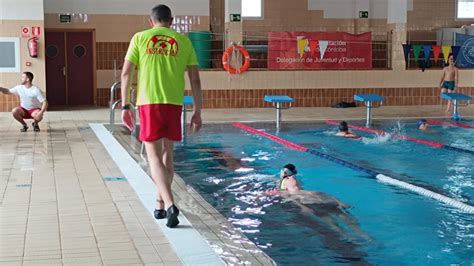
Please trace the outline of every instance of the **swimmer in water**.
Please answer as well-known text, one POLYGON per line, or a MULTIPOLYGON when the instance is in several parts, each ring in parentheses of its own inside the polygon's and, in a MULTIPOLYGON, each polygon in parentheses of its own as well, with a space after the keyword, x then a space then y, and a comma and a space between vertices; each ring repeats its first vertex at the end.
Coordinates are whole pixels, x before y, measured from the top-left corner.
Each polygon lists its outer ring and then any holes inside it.
POLYGON ((341 121, 339 125, 339 132, 335 134, 337 135, 335 136, 341 136, 341 137, 358 139, 361 138, 360 136, 350 131, 348 126, 347 122, 343 121, 341 121))
POLYGON ((279 195, 283 197, 301 208, 303 214, 313 215, 320 219, 334 231, 344 236, 344 230, 341 226, 338 221, 344 222, 355 233, 363 239, 371 239, 360 228, 355 218, 346 211, 352 206, 342 202, 335 198, 322 192, 303 190, 301 187, 299 182, 296 177, 297 172, 296 167, 292 164, 287 164, 280 170, 280 180, 278 189, 271 190, 266 192, 267 195, 279 195))
POLYGON ((417 126, 419 130, 425 131, 429 128, 429 124, 428 124, 426 119, 421 119, 417 121, 417 126))

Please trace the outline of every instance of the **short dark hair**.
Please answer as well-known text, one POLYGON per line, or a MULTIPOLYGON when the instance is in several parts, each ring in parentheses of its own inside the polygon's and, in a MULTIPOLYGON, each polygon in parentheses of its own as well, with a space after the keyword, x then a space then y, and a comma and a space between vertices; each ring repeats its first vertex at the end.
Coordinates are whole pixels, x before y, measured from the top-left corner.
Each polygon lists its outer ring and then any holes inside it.
POLYGON ((295 165, 291 164, 287 164, 282 168, 285 168, 291 171, 294 176, 295 174, 296 176, 297 172, 295 165))
POLYGON ((164 22, 168 23, 171 22, 172 16, 171 10, 168 6, 161 4, 156 6, 152 9, 151 18, 157 22, 164 22))
POLYGON ((33 81, 34 77, 33 73, 32 73, 28 71, 22 73, 25 74, 30 81, 31 83, 33 81))
POLYGON ((454 54, 453 53, 449 53, 448 55, 448 59, 445 63, 445 66, 449 66, 449 58, 452 57, 453 57, 453 61, 455 61, 454 56, 454 54))
POLYGON ((343 121, 341 121, 339 125, 339 129, 341 132, 345 132, 349 130, 348 127, 348 126, 347 122, 343 121))

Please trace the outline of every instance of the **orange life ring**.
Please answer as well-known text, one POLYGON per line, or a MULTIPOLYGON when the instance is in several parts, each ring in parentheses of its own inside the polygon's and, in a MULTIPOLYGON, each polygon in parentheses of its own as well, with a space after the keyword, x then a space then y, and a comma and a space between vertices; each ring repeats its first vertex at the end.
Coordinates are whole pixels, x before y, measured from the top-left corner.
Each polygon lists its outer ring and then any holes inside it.
POLYGON ((236 74, 245 72, 250 66, 250 56, 248 52, 244 47, 236 45, 237 46, 231 46, 227 48, 222 57, 223 68, 231 74, 236 74), (234 68, 229 64, 228 60, 230 56, 233 52, 234 50, 238 50, 243 56, 245 60, 244 61, 243 65, 241 66, 239 70, 235 68, 234 68))

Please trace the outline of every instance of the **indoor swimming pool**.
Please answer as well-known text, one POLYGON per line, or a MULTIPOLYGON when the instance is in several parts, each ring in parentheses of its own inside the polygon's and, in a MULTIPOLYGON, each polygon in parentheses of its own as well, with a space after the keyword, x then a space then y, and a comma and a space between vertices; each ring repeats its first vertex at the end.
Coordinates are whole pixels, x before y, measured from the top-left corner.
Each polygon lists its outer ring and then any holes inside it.
MULTIPOLYGON (((474 138, 473 129, 438 125, 431 125, 428 131, 418 131, 415 121, 376 121, 374 128, 389 132, 389 136, 353 130, 364 137, 359 140, 336 137, 337 127, 323 122, 305 123, 284 123, 278 131, 271 123, 250 123, 244 125, 274 137, 265 137, 240 128, 232 124, 206 125, 199 134, 188 137, 185 143, 176 145, 175 154, 175 171, 235 227, 280 265, 316 264, 321 265, 343 263, 381 264, 385 265, 454 264, 468 265, 474 261, 474 214, 469 212, 474 204, 474 138), (297 176, 304 190, 322 192, 351 206, 348 210, 340 211, 302 200, 265 193, 278 185, 280 168, 287 163, 294 163, 299 171, 297 176), (382 174, 458 203, 448 204, 404 188, 380 182, 373 176, 372 172, 382 174), (300 151, 294 147, 303 147, 315 152, 300 151), (411 138, 422 142, 403 140, 400 136, 411 138), (287 141, 282 145, 278 140, 287 141)), ((363 121, 354 121, 349 124, 364 126, 363 121)), ((462 121, 468 125, 474 125, 473 121, 462 121)))

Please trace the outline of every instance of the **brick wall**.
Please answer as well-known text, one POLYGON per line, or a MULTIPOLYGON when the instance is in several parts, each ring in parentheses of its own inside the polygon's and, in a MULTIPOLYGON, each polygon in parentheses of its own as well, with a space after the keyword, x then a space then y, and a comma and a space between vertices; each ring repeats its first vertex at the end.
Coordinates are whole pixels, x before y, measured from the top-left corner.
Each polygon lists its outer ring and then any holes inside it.
MULTIPOLYGON (((385 97, 384 105, 436 105, 441 104, 439 94, 440 92, 439 88, 386 88, 382 89, 272 89, 250 90, 203 90, 203 108, 254 108, 267 107, 272 106, 262 100, 265 95, 287 95, 294 98, 295 102, 293 106, 298 107, 330 107, 341 101, 352 102, 354 94, 367 93, 376 93, 385 97)), ((109 88, 101 88, 99 91, 99 105, 104 106, 109 106, 109 88)), ((474 95, 474 87, 468 88, 461 88, 457 91, 469 95, 474 95)), ((186 91, 186 95, 191 95, 191 91, 186 91)))

